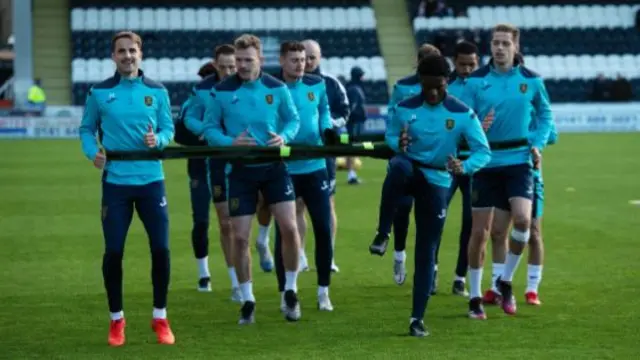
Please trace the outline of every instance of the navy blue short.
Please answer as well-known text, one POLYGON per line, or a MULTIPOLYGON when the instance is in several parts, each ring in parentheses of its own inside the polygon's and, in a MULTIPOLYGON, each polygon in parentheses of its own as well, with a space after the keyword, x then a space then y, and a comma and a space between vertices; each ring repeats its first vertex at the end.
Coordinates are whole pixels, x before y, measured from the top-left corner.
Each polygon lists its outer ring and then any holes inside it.
POLYGON ((208 178, 209 184, 209 188, 211 192, 214 204, 215 203, 227 202, 227 195, 226 176, 225 169, 227 162, 225 161, 209 159, 207 163, 208 178))
POLYGON ((226 180, 226 176, 225 171, 226 161, 207 159, 188 159, 187 165, 188 169, 188 174, 191 181, 191 188, 197 188, 203 183, 207 185, 212 196, 214 203, 219 203, 227 201, 226 180))
POLYGON ((227 195, 229 203, 229 210, 230 216, 235 217, 255 214, 258 200, 258 193, 262 194, 266 205, 271 205, 282 202, 295 200, 295 193, 292 181, 285 164, 281 162, 271 164, 258 166, 247 166, 236 164, 233 165, 227 177, 227 195))
POLYGON ((533 178, 530 164, 520 164, 515 165, 482 169, 473 175, 472 184, 472 208, 496 208, 510 212, 510 199, 516 197, 520 197, 533 200, 533 178))
POLYGON ((326 168, 330 189, 330 194, 331 196, 335 195, 336 191, 336 175, 337 169, 336 158, 326 158, 326 168))

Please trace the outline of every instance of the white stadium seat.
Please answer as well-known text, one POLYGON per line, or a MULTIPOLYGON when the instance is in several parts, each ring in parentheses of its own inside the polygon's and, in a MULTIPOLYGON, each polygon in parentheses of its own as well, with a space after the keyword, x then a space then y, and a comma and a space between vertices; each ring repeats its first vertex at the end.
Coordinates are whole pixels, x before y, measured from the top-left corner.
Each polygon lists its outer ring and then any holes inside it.
POLYGON ((104 8, 99 10, 98 19, 99 17, 99 24, 98 26, 100 30, 110 30, 108 31, 114 30, 114 22, 113 13, 111 9, 108 9, 104 8))
POLYGON ((99 13, 98 9, 94 8, 88 8, 85 12, 85 18, 84 29, 91 31, 98 30, 99 22, 99 13))
POLYGON ((200 31, 207 30, 212 30, 211 16, 211 12, 207 9, 203 8, 196 10, 195 19, 195 29, 200 31))
POLYGON ((421 30, 482 28, 487 29, 500 22, 511 23, 524 29, 539 28, 630 28, 635 26, 635 13, 640 5, 571 5, 533 6, 528 5, 524 6, 512 6, 508 7, 500 6, 493 7, 487 6, 472 6, 468 8, 464 21, 450 18, 415 18, 413 22, 415 31, 421 30), (452 21, 459 25, 452 26, 452 21))
POLYGON ((197 20, 196 11, 197 10, 189 8, 183 10, 182 15, 183 29, 186 30, 194 30, 198 29, 198 24, 197 20))
POLYGON ((170 30, 183 30, 184 28, 183 18, 181 9, 177 8, 170 8, 168 14, 168 25, 167 29, 170 30))
POLYGON ((159 30, 168 29, 170 20, 169 19, 169 10, 165 9, 166 8, 162 8, 160 9, 156 9, 155 12, 155 29, 153 30, 159 30))
POLYGON ((231 8, 225 8, 220 19, 218 19, 221 24, 224 24, 222 29, 237 28, 239 23, 239 21, 237 13, 235 9, 231 8))
POLYGON ((87 82, 87 71, 86 60, 82 59, 73 59, 71 66, 71 73, 72 83, 80 83, 87 82))
POLYGON ((140 30, 154 30, 156 27, 156 19, 154 10, 150 8, 145 8, 140 11, 141 17, 141 23, 140 30))
POLYGON ((86 13, 84 9, 78 8, 71 10, 71 30, 74 31, 78 31, 85 30, 85 26, 86 22, 85 17, 86 13))
POLYGON ((139 30, 141 27, 141 15, 139 9, 133 8, 126 10, 126 28, 132 30, 139 30))

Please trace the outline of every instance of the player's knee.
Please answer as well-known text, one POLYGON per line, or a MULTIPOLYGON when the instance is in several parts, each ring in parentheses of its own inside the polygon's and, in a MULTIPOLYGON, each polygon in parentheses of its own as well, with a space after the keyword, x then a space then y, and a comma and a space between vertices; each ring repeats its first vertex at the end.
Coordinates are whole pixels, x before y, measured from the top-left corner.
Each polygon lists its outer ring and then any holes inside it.
POLYGON ((243 253, 249 249, 249 237, 244 235, 240 233, 234 233, 233 236, 233 246, 236 251, 243 253))
POLYGON ((296 241, 299 237, 297 225, 295 217, 292 219, 286 219, 283 221, 278 222, 278 225, 280 232, 281 237, 283 242, 287 243, 291 243, 296 241))
POLYGON ((516 213, 513 217, 513 228, 518 230, 522 232, 528 232, 530 228, 531 224, 531 219, 529 215, 522 213, 516 213))
POLYGON ((496 244, 505 243, 508 238, 508 230, 504 228, 502 228, 495 226, 497 227, 492 227, 490 235, 492 242, 492 243, 496 244))
POLYGON ((219 217, 219 226, 220 234, 224 237, 228 237, 231 235, 232 229, 231 222, 229 218, 227 217, 219 217))
POLYGON ((542 238, 542 233, 540 227, 534 222, 531 227, 530 232, 529 242, 531 247, 535 247, 534 246, 538 247, 542 246, 543 239, 542 238))
POLYGON ((471 233, 470 242, 481 244, 485 242, 486 242, 490 235, 490 231, 488 225, 487 227, 481 226, 473 226, 471 230, 471 233))

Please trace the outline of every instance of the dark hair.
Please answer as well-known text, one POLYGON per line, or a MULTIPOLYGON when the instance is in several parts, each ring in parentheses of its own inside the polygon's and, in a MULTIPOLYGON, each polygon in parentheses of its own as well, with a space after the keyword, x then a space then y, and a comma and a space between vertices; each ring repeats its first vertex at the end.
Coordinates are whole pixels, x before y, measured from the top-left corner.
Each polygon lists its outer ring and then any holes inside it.
POLYGON ((216 68, 214 66, 211 62, 209 62, 205 64, 199 69, 198 74, 201 78, 204 78, 215 73, 216 72, 216 68))
POLYGON ((450 73, 450 68, 448 62, 444 56, 435 54, 431 54, 420 60, 417 71, 419 76, 424 76, 447 77, 450 73))
POLYGON ((429 55, 435 54, 436 55, 440 55, 441 53, 439 49, 435 46, 427 43, 423 43, 418 50, 418 62, 422 59, 429 55))
POLYGON ((467 55, 478 54, 478 50, 477 46, 473 43, 468 41, 462 41, 458 43, 457 43, 454 50, 454 59, 458 57, 460 55, 467 55))
POLYGON ((280 51, 280 56, 284 56, 285 55, 289 52, 294 52, 305 51, 305 47, 304 46, 301 42, 295 41, 286 41, 281 44, 280 51))
POLYGON ((220 55, 234 55, 235 53, 235 48, 233 45, 229 44, 224 44, 216 47, 214 51, 214 59, 218 59, 220 55))
POLYGON ((519 53, 516 53, 514 56, 514 61, 515 61, 521 64, 519 65, 524 65, 524 58, 523 54, 519 53))
POLYGON ((114 52, 115 50, 116 42, 120 39, 124 38, 129 39, 139 46, 139 48, 142 49, 142 41, 141 37, 137 34, 133 32, 129 31, 124 31, 116 33, 112 38, 111 43, 111 51, 114 52))

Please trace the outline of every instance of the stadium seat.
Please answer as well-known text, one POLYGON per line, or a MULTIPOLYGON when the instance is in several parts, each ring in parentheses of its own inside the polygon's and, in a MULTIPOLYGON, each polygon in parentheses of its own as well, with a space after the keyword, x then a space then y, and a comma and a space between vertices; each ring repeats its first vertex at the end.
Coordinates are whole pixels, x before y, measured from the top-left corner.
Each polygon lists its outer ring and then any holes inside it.
MULTIPOLYGON (((79 5, 72 0, 71 22, 73 53, 72 73, 74 102, 83 103, 86 92, 91 85, 112 75, 114 67, 110 59, 110 41, 113 31, 130 30, 138 32, 143 38, 143 51, 145 55, 142 68, 147 75, 166 84, 172 93, 172 101, 182 102, 188 96, 190 89, 199 78, 196 73, 204 63, 209 61, 213 47, 222 43, 232 42, 239 34, 250 31, 263 38, 263 47, 267 59, 266 68, 276 64, 280 41, 307 38, 317 39, 322 47, 324 59, 323 66, 324 71, 349 78, 351 68, 357 64, 366 72, 367 97, 371 102, 386 103, 388 96, 385 67, 381 57, 377 38, 375 17, 368 1, 329 0, 325 1, 305 0, 290 3, 295 7, 284 6, 282 1, 271 1, 268 6, 254 6, 242 1, 218 1, 214 9, 208 1, 188 0, 181 2, 166 0, 139 0, 131 2, 118 1, 93 2, 89 0, 79 5)), ((454 20, 451 27, 464 26, 469 21, 465 18, 454 20)))
POLYGON ((71 11, 71 16, 70 14, 71 22, 71 31, 77 31, 84 30, 85 28, 85 10, 80 8, 76 8, 71 11))
POLYGON ((140 30, 154 30, 156 27, 156 23, 155 14, 152 9, 148 8, 143 8, 140 13, 141 19, 140 26, 140 30))

